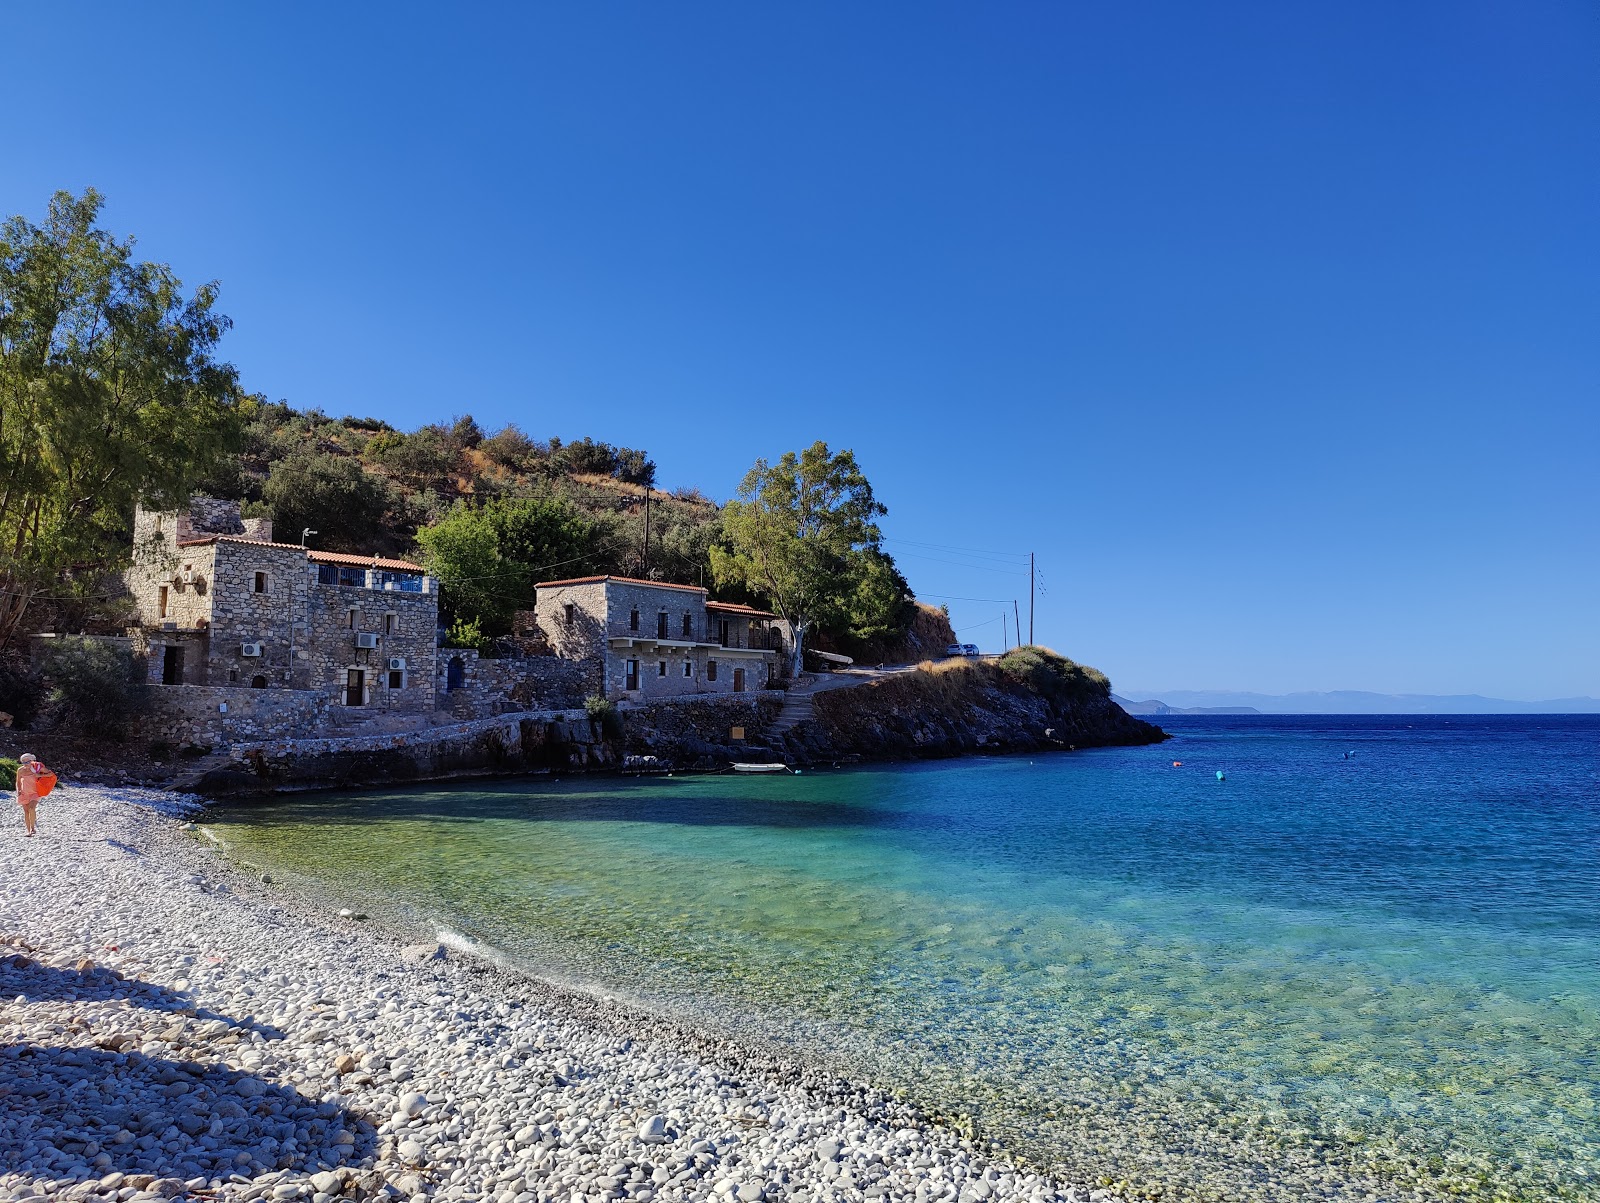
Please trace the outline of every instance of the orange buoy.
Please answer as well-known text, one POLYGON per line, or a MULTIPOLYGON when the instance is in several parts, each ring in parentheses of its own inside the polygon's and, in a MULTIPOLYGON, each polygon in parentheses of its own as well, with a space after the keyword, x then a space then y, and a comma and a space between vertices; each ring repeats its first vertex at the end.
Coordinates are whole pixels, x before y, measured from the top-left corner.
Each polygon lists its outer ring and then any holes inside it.
POLYGON ((1182 763, 1180 760, 1172 762, 1173 767, 1181 767, 1182 763))

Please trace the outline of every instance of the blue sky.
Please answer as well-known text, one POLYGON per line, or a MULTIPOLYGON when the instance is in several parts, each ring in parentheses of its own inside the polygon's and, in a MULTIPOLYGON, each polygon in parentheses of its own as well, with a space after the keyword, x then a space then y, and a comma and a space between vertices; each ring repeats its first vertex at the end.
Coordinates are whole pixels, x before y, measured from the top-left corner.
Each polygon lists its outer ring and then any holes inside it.
POLYGON ((376 414, 405 427, 459 413, 565 438, 587 435, 649 449, 664 482, 728 496, 751 461, 818 439, 854 448, 890 511, 884 530, 918 592, 949 604, 967 639, 999 647, 1001 600, 1028 597, 1016 552, 1039 554, 1038 639, 1108 671, 1119 688, 1477 692, 1520 699, 1600 693, 1600 220, 1600 26, 1587 2, 1491 4, 583 5, 439 6, 35 6, 8 12, 0 55, 12 116, 0 165, 0 211, 39 216, 52 189, 96 186, 109 197, 105 220, 192 283, 215 277, 236 327, 224 345, 250 389, 335 413, 376 414))

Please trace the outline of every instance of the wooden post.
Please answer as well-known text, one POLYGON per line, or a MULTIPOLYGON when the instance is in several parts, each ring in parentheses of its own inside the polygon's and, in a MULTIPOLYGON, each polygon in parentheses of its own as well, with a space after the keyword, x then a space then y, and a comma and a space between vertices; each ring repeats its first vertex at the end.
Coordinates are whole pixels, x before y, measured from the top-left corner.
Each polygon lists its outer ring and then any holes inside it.
MULTIPOLYGON (((1020 637, 1020 616, 1016 599, 1013 600, 1014 616, 1016 620, 1016 624, 1019 634, 1019 647, 1021 642, 1020 637)), ((1030 646, 1032 641, 1032 631, 1030 622, 1030 646)))
POLYGON ((642 579, 649 580, 650 526, 650 489, 648 484, 645 488, 644 527, 643 549, 640 574, 642 579))

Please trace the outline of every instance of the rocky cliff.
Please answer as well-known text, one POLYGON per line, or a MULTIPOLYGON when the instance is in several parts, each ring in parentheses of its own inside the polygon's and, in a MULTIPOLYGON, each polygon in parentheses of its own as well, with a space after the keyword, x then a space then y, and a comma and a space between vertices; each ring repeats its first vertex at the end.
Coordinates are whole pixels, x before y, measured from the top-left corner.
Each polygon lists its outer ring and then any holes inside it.
POLYGON ((1168 738, 1160 728, 1129 715, 1111 699, 1109 682, 1100 674, 1043 649, 1026 648, 995 661, 934 663, 863 686, 820 693, 814 703, 815 717, 782 736, 781 751, 800 763, 945 757, 982 752, 1009 752, 1148 744, 1168 738))

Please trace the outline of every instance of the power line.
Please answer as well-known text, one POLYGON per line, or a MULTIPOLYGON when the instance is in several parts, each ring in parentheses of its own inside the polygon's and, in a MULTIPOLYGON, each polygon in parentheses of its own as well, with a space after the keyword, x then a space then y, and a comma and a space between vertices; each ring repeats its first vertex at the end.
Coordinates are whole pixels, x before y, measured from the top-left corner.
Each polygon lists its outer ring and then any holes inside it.
POLYGON ((991 625, 996 621, 1002 620, 998 617, 979 623, 971 624, 958 628, 952 628, 953 631, 957 633, 974 629, 985 626, 991 625))
POLYGON ((997 558, 1005 557, 1026 558, 1029 553, 996 551, 985 549, 975 549, 959 547, 952 545, 943 545, 896 538, 884 537, 882 541, 886 542, 901 543, 912 546, 917 546, 941 551, 962 553, 997 558))
POLYGON ((1000 604, 1006 604, 1012 599, 991 599, 967 597, 960 597, 952 595, 929 594, 914 594, 918 599, 929 598, 937 598, 941 600, 951 600, 1000 604))
POLYGON ((901 558, 910 558, 946 564, 984 573, 1024 576, 1028 574, 1026 570, 1019 568, 1006 568, 990 565, 948 560, 916 553, 906 553, 902 552, 901 558))

